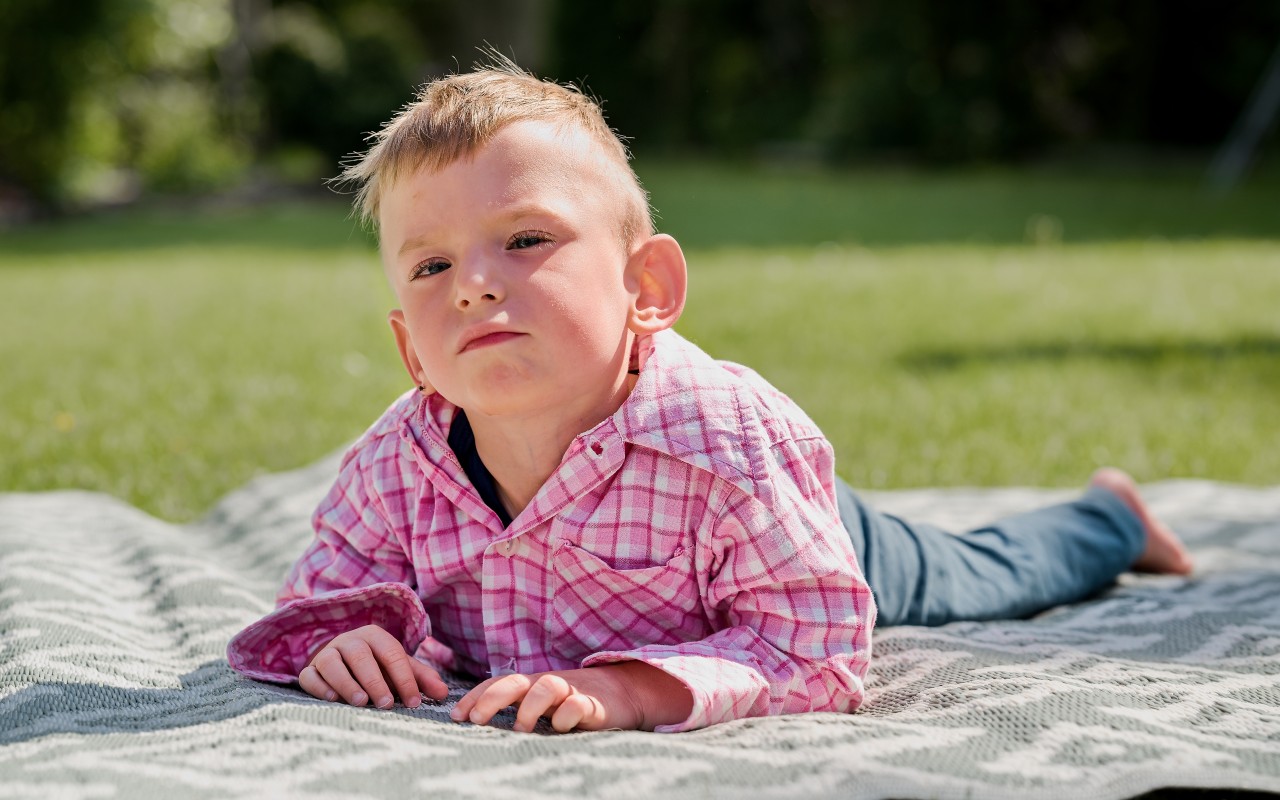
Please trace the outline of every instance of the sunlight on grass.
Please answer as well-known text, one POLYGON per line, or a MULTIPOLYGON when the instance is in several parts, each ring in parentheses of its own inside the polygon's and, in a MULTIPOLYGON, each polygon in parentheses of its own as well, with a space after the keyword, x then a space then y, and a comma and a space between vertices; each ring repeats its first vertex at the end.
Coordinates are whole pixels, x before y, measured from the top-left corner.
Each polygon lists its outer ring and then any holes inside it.
POLYGON ((295 467, 319 457, 358 435, 407 384, 383 319, 392 302, 370 253, 333 254, 322 261, 251 249, 227 248, 212 252, 160 250, 142 264, 128 253, 99 257, 92 265, 52 258, 0 272, 0 354, 10 378, 0 389, 0 450, 0 486, 12 489, 82 487, 109 491, 162 516, 187 519, 257 473, 295 467))
MULTIPOLYGON (((1015 232, 968 243, 855 245, 875 238, 859 228, 838 245, 817 222, 807 245, 758 232, 768 224, 787 232, 804 226, 799 218, 746 220, 747 246, 727 247, 708 211, 687 213, 706 226, 690 233, 691 300, 678 329, 716 356, 751 365, 794 397, 826 430, 838 449, 838 470, 856 486, 1077 485, 1100 463, 1119 463, 1144 480, 1191 476, 1257 483, 1280 483, 1280 313, 1280 247, 1255 218, 1249 239, 1072 241, 1070 230, 1103 230, 1109 210, 1103 202, 1090 223, 1085 206, 1064 214, 1067 243, 1023 244, 1015 232)), ((126 215, 7 235, 0 243, 0 490, 82 488, 109 492, 164 518, 190 519, 256 474, 302 466, 349 443, 401 392, 409 388, 384 320, 391 301, 370 243, 336 204, 199 215, 126 215)), ((975 229, 995 231, 1022 213, 998 205, 975 229)), ((671 208, 675 192, 698 193, 696 173, 683 188, 667 184, 654 202, 671 208)), ((1175 211, 1165 209, 1154 229, 1177 230, 1175 211)), ((913 203, 938 202, 924 190, 913 203)))
POLYGON ((1143 480, 1188 476, 1263 483, 1280 482, 1280 447, 1280 421, 1275 412, 1280 383, 1280 248, 1266 244, 1217 242, 1201 244, 1113 244, 1048 248, 963 246, 859 250, 820 249, 724 252, 695 258, 692 299, 681 330, 720 357, 747 362, 788 393, 813 416, 836 445, 839 472, 856 485, 873 487, 984 484, 1073 485, 1100 464, 1119 463, 1143 480))

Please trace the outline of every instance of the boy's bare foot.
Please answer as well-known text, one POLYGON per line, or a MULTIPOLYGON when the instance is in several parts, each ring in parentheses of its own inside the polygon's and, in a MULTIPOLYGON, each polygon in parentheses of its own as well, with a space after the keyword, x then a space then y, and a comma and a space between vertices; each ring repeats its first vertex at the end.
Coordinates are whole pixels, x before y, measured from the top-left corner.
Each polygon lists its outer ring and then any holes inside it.
POLYGON ((1137 486, 1131 477, 1123 470, 1105 466, 1095 472, 1089 482, 1089 486, 1096 486, 1106 489, 1119 497, 1138 517, 1146 534, 1146 543, 1143 551, 1131 567, 1134 571, 1186 575, 1193 571, 1193 562, 1185 547, 1175 533, 1166 525, 1154 516, 1139 494, 1137 486))

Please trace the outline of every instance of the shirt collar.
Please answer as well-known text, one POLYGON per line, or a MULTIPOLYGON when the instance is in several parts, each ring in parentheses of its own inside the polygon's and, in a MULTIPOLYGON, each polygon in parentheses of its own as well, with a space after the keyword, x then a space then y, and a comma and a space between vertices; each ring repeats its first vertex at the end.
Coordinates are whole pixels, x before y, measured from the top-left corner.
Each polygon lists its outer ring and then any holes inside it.
MULTIPOLYGON (((632 365, 640 370, 632 392, 612 417, 593 430, 601 431, 612 426, 624 441, 662 453, 749 490, 753 480, 747 437, 767 435, 756 419, 755 404, 740 402, 741 380, 702 350, 671 329, 638 339, 633 348, 632 365)), ((425 397, 407 421, 410 433, 428 461, 440 465, 448 462, 462 470, 446 441, 457 407, 436 393, 425 397)))
POLYGON ((752 483, 752 471, 745 438, 765 435, 759 425, 753 425, 754 404, 740 402, 741 381, 699 348, 671 329, 637 341, 637 348, 640 371, 635 387, 614 418, 618 432, 627 441, 665 454, 746 488, 752 483))

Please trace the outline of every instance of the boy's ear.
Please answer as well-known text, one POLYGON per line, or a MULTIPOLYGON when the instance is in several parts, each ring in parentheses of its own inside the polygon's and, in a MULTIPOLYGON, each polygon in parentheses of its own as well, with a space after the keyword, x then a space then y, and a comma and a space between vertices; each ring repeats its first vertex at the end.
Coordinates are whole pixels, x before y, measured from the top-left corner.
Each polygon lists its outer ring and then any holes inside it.
POLYGON ((683 311, 687 290, 686 262, 678 242, 667 234, 656 234, 645 241, 631 254, 626 269, 626 287, 634 298, 628 321, 628 328, 638 335, 649 335, 673 326, 683 311))
POLYGON ((409 330, 402 309, 392 309, 388 315, 388 321, 393 332, 399 352, 405 367, 415 385, 421 387, 424 394, 434 393, 435 389, 429 382, 413 347, 409 334, 409 330))

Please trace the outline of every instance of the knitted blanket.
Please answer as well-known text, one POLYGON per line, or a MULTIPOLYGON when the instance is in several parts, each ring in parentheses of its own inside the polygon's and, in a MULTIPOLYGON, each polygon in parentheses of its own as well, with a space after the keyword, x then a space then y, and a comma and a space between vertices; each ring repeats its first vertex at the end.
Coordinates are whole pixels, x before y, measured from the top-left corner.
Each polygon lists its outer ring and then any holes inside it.
MULTIPOLYGON (((0 797, 338 797, 614 798, 658 796, 852 798, 1123 798, 1170 786, 1280 792, 1280 490, 1183 481, 1151 485, 1144 493, 1192 546, 1200 568, 1194 578, 1128 577, 1098 598, 1028 620, 877 630, 868 701, 857 714, 813 714, 745 720, 675 736, 630 732, 516 734, 508 712, 495 728, 453 724, 446 713, 466 685, 455 680, 449 704, 385 711, 320 702, 292 688, 255 683, 231 672, 222 655, 229 636, 270 609, 277 582, 309 537, 308 515, 336 472, 336 461, 259 480, 230 496, 197 525, 163 523, 107 496, 75 492, 0 495, 0 797)), ((959 528, 1070 496, 1060 491, 1005 489, 898 492, 866 495, 883 509, 959 528)))

